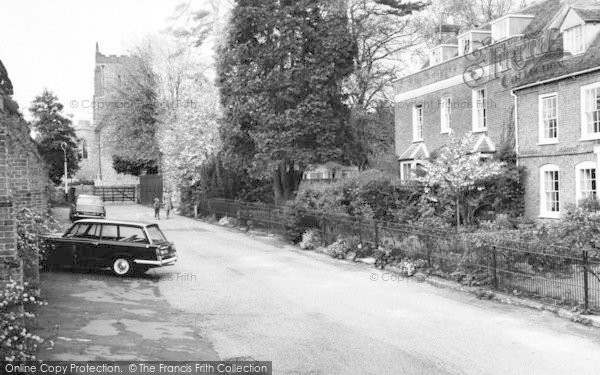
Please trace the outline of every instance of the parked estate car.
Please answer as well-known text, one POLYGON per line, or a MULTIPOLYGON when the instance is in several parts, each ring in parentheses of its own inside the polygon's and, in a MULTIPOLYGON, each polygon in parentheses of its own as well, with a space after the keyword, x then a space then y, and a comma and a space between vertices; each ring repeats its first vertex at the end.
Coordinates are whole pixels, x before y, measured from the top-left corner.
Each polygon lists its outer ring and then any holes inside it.
POLYGON ((102 198, 98 196, 92 195, 81 195, 77 196, 76 201, 71 207, 70 214, 71 222, 86 218, 103 218, 106 216, 106 212, 102 198))
POLYGON ((99 219, 84 219, 75 222, 63 235, 47 236, 46 240, 49 245, 47 263, 52 266, 99 267, 105 268, 109 267, 116 276, 126 276, 135 272, 142 273, 153 267, 172 265, 178 260, 175 245, 167 240, 157 224, 99 219))

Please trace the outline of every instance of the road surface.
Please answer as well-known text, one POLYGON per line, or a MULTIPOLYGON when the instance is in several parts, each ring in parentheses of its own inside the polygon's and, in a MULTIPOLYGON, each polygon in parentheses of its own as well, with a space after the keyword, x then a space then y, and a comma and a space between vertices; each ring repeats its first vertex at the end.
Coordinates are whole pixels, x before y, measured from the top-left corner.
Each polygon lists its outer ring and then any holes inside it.
MULTIPOLYGON (((42 278, 49 305, 41 314, 40 325, 44 327, 43 335, 56 343, 52 349, 42 349, 40 356, 45 359, 140 359, 181 360, 248 359, 273 361, 274 374, 321 375, 350 374, 600 374, 600 330, 565 321, 545 312, 480 300, 471 295, 436 288, 426 283, 392 280, 390 276, 361 264, 335 260, 321 254, 297 249, 274 238, 253 236, 235 230, 180 217, 158 221, 169 240, 175 241, 180 258, 175 266, 152 270, 144 277, 121 280, 100 272, 91 274, 63 271, 42 274, 42 278)), ((112 218, 154 221, 151 208, 132 205, 108 206, 108 216, 112 218)))

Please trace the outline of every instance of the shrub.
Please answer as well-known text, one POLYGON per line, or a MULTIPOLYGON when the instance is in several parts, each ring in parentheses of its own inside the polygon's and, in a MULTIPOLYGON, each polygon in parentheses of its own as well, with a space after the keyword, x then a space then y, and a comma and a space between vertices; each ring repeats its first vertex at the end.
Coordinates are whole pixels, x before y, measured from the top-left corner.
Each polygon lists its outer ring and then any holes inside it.
POLYGON ((93 186, 94 185, 94 181, 89 179, 81 179, 77 181, 71 183, 70 186, 75 186, 84 185, 89 186, 89 185, 93 186))
POLYGON ((316 211, 330 213, 340 213, 367 220, 371 219, 389 221, 401 219, 407 220, 413 216, 421 194, 421 189, 415 185, 402 184, 397 178, 375 170, 370 170, 353 177, 329 183, 318 183, 302 184, 292 206, 294 210, 316 211))
POLYGON ((1 317, 0 326, 0 359, 3 361, 28 361, 35 360, 35 355, 38 345, 43 341, 40 337, 29 332, 27 328, 27 322, 32 320, 36 315, 23 309, 32 306, 45 304, 35 297, 24 287, 11 280, 0 293, 0 313, 1 317))
POLYGON ((331 256, 335 258, 341 259, 345 259, 346 255, 349 250, 348 245, 343 239, 338 239, 337 241, 333 243, 326 247, 325 252, 331 256))
POLYGON ((299 205, 292 203, 285 212, 284 216, 284 225, 286 234, 289 240, 290 240, 294 243, 299 243, 302 239, 303 234, 308 230, 315 230, 320 227, 321 218, 313 212, 308 212, 299 205))
POLYGON ((319 236, 317 231, 315 230, 308 230, 303 234, 302 239, 302 240, 299 245, 301 249, 306 250, 312 250, 319 246, 320 244, 319 236))
POLYGON ((597 199, 590 198, 586 198, 579 201, 579 208, 580 208, 584 211, 591 212, 595 212, 600 211, 600 201, 597 199))
POLYGON ((405 276, 414 276, 418 270, 424 268, 426 264, 425 260, 419 259, 404 259, 395 265, 396 270, 405 276))
POLYGON ((48 252, 51 250, 47 242, 43 239, 42 235, 57 231, 61 229, 59 222, 51 216, 37 213, 27 208, 23 208, 16 213, 17 235, 17 245, 18 253, 22 260, 26 269, 30 267, 34 264, 39 264, 39 268, 44 268, 47 260, 48 252))

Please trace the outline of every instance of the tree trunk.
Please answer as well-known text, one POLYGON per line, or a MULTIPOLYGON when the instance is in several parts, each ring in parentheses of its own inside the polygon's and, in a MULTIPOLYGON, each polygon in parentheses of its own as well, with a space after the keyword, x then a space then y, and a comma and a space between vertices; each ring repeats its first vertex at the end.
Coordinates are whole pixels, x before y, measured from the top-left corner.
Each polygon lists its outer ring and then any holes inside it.
POLYGON ((302 174, 294 169, 294 162, 286 159, 279 162, 277 167, 274 171, 273 176, 273 181, 274 199, 276 204, 280 204, 286 201, 293 199, 294 193, 297 189, 301 180, 302 174))
POLYGON ((284 193, 281 178, 280 179, 281 171, 280 173, 281 167, 281 162, 273 172, 273 182, 274 200, 275 204, 281 204, 284 200, 283 195, 284 197, 284 193))
POLYGON ((456 221, 457 231, 460 226, 460 198, 458 194, 456 197, 456 221))

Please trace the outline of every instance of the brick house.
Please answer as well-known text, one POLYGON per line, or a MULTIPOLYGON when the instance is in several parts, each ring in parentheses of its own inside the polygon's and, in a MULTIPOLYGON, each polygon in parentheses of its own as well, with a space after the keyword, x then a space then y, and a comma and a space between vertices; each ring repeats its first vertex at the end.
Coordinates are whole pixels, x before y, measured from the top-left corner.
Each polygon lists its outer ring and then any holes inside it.
POLYGON ((600 5, 592 5, 588 2, 588 6, 563 5, 547 27, 559 30, 557 37, 562 44, 564 54, 552 56, 543 62, 552 69, 540 69, 540 74, 524 79, 513 90, 518 99, 516 131, 518 162, 524 167, 525 195, 525 213, 527 217, 559 218, 569 205, 576 205, 582 198, 597 198, 597 173, 600 160, 600 5))
POLYGON ((404 77, 394 82, 395 107, 395 142, 401 177, 404 181, 413 178, 413 172, 421 160, 429 157, 430 153, 448 142, 451 132, 460 138, 470 131, 474 136, 472 152, 486 156, 494 153, 501 147, 511 147, 514 140, 514 111, 515 97, 510 89, 522 79, 515 72, 511 64, 512 50, 520 51, 518 62, 522 64, 537 60, 549 47, 552 38, 548 34, 546 26, 563 7, 560 0, 546 0, 495 20, 474 30, 465 30, 457 35, 446 35, 442 43, 430 49, 429 62, 419 71, 404 77))

